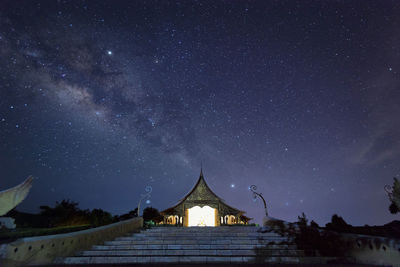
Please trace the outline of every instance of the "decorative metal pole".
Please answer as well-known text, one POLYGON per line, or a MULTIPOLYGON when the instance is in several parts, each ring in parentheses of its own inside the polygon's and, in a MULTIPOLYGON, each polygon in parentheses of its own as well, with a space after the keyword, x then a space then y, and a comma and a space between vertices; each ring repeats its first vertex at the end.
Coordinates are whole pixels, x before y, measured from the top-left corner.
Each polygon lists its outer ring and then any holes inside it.
POLYGON ((150 186, 146 186, 145 189, 146 193, 141 195, 141 199, 139 200, 138 207, 137 216, 140 217, 140 209, 141 201, 147 198, 150 198, 151 197, 152 187, 150 186))
POLYGON ((264 204, 265 214, 268 218, 268 214, 266 202, 262 195, 262 193, 260 193, 256 192, 257 188, 257 186, 255 185, 251 185, 249 188, 249 190, 251 190, 253 194, 253 198, 255 202, 258 196, 259 197, 262 199, 262 200, 264 204))
POLYGON ((388 195, 390 201, 393 201, 393 187, 389 185, 385 185, 384 188, 384 189, 388 195))

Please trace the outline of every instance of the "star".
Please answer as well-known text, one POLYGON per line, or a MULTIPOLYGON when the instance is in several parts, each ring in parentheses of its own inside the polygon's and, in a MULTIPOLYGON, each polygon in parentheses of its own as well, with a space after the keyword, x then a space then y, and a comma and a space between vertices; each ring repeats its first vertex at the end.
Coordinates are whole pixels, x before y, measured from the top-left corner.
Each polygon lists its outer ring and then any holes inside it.
MULTIPOLYGON (((38 9, 34 1, 11 1, 0 23, 0 69, 0 121, 1 153, 8 155, 6 184, 12 184, 18 177, 21 164, 33 173, 42 174, 43 196, 31 192, 30 199, 22 204, 22 209, 33 210, 40 205, 53 205, 59 195, 95 205, 117 214, 133 208, 123 194, 132 194, 131 199, 138 199, 147 182, 167 194, 156 194, 142 200, 143 205, 149 204, 162 211, 192 187, 197 178, 200 161, 205 160, 205 179, 216 192, 225 192, 226 203, 234 205, 238 198, 243 198, 242 207, 257 224, 262 220, 261 203, 251 204, 252 192, 244 190, 247 184, 255 184, 273 210, 283 206, 279 216, 285 220, 296 220, 300 207, 322 223, 334 212, 348 215, 347 220, 353 224, 386 223, 393 219, 380 195, 372 191, 381 189, 399 171, 393 163, 400 161, 399 146, 395 134, 400 131, 400 91, 397 87, 398 81, 399 44, 390 41, 398 28, 387 20, 395 21, 399 4, 385 0, 385 14, 364 11, 375 6, 365 2, 366 9, 349 2, 353 13, 340 12, 340 17, 332 11, 335 4, 314 7, 316 12, 328 17, 312 16, 307 4, 297 7, 298 12, 269 12, 275 8, 262 1, 258 3, 235 1, 230 12, 226 12, 224 5, 214 4, 215 12, 189 12, 201 8, 202 3, 182 1, 179 6, 169 5, 162 9, 144 0, 137 0, 138 9, 122 4, 113 6, 84 3, 75 8, 75 4, 67 1, 61 5, 43 5, 38 9), (354 205, 340 205, 354 200, 358 193, 370 196, 360 212, 353 212, 354 205), (345 21, 343 27, 330 27, 325 19, 345 21), (28 157, 40 151, 42 161, 32 162, 28 157), (59 177, 55 182, 53 173, 45 172, 37 167, 56 170, 59 177), (320 35, 329 30, 331 42, 324 42, 320 35), (105 189, 114 199, 102 198, 100 193, 105 189), (271 28, 267 38, 259 38, 266 28, 271 28), (56 185, 61 194, 51 194, 50 189, 56 185), (36 17, 28 18, 29 9, 35 10, 36 17), (299 14, 305 15, 303 20, 291 19, 299 14), (270 13, 270 20, 265 21, 264 13, 270 13), (332 197, 340 193, 342 202, 332 197), (251 20, 242 16, 251 12, 251 20), (77 181, 81 186, 72 192, 77 181), (370 51, 376 51, 377 56, 370 56, 370 51), (207 23, 202 25, 197 22, 206 19, 207 23)), ((283 1, 284 10, 292 10, 293 6, 283 1)))

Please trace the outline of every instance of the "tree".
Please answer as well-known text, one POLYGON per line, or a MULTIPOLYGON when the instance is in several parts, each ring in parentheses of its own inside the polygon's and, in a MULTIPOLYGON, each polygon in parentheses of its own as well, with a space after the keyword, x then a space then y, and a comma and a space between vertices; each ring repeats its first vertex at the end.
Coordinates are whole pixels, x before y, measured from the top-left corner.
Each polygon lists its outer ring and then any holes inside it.
POLYGON ((342 232, 348 230, 352 227, 352 226, 346 223, 344 219, 336 214, 334 214, 331 219, 331 222, 326 224, 326 229, 335 231, 342 232))
POLYGON ((385 189, 388 194, 391 203, 389 207, 389 211, 393 214, 400 212, 400 183, 396 177, 394 177, 394 181, 393 186, 388 186, 390 185, 385 186, 385 189))
POLYGON ((395 214, 399 212, 400 212, 400 210, 394 202, 391 202, 391 206, 390 204, 389 209, 390 213, 395 214))
POLYGON ((121 216, 116 216, 114 217, 114 221, 121 221, 130 219, 138 216, 137 214, 138 208, 134 208, 136 209, 132 210, 129 212, 125 214, 119 215, 121 216))
POLYGON ((302 212, 301 216, 298 216, 298 225, 301 227, 306 227, 308 223, 308 218, 307 220, 306 216, 304 212, 302 212))
POLYGON ((143 220, 146 221, 153 221, 156 223, 162 222, 163 218, 160 214, 158 210, 152 207, 146 207, 143 211, 143 220))
POLYGON ((313 219, 310 223, 310 226, 314 228, 319 228, 319 226, 313 219))
POLYGON ((101 209, 93 209, 90 214, 90 224, 95 227, 104 225, 112 223, 113 219, 112 215, 108 212, 104 211, 101 209))
POLYGON ((67 226, 78 225, 82 225, 89 224, 89 210, 82 210, 78 208, 78 203, 68 200, 63 200, 60 202, 57 201, 54 208, 47 206, 40 206, 41 211, 40 214, 41 215, 48 219, 48 223, 49 227, 67 226))

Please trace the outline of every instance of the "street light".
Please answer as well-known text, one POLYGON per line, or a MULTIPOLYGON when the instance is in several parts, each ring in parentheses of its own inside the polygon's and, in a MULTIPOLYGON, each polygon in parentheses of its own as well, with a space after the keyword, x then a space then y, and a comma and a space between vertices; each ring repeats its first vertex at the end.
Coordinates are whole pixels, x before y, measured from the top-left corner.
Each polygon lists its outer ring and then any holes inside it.
POLYGON ((268 218, 268 214, 266 202, 262 195, 262 193, 260 193, 256 192, 257 188, 257 186, 255 185, 251 185, 249 188, 249 190, 251 190, 253 194, 253 197, 254 201, 259 197, 261 198, 264 204, 265 214, 268 218))
POLYGON ((147 199, 151 197, 152 187, 150 186, 146 186, 145 189, 146 193, 141 195, 141 199, 139 200, 138 207, 137 216, 140 217, 140 209, 141 201, 147 198, 147 199))

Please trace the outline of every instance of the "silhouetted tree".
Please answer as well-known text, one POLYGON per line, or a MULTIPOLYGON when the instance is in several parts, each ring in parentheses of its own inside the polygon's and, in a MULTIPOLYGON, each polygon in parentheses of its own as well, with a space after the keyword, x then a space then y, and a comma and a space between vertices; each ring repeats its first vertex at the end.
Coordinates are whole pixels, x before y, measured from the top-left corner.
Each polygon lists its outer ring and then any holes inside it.
POLYGON ((306 227, 308 223, 308 221, 304 212, 301 212, 303 213, 299 216, 298 217, 298 225, 301 227, 306 227))
POLYGON ((319 226, 316 222, 312 220, 310 223, 310 226, 314 228, 319 228, 319 226))
POLYGON ((388 186, 390 185, 385 186, 385 190, 387 191, 389 198, 389 199, 391 203, 389 207, 389 211, 393 214, 400 212, 400 184, 399 180, 395 177, 394 178, 393 186, 388 186))
POLYGON ((125 214, 119 215, 121 216, 116 216, 114 217, 114 221, 120 221, 127 220, 138 216, 137 215, 138 208, 135 208, 135 209, 125 214))
POLYGON ((326 224, 326 229, 329 230, 337 231, 341 232, 346 231, 352 228, 352 226, 346 223, 344 219, 336 214, 335 213, 332 217, 331 222, 326 224))
POLYGON ((93 209, 90 214, 90 224, 95 227, 104 225, 109 224, 113 222, 113 218, 111 214, 108 212, 104 211, 101 209, 93 209))
POLYGON ((78 203, 68 200, 62 200, 61 202, 57 202, 54 208, 47 206, 41 206, 40 208, 41 210, 40 215, 47 219, 48 227, 66 226, 81 225, 85 225, 89 224, 94 227, 108 224, 113 222, 113 218, 111 214, 101 209, 93 209, 92 211, 86 210, 82 210, 78 207, 78 203))
POLYGON ((78 203, 68 200, 63 200, 60 202, 57 201, 54 208, 47 206, 40 206, 41 211, 40 214, 48 219, 48 223, 49 227, 65 226, 82 225, 89 224, 90 222, 89 216, 90 212, 87 210, 80 210, 78 207, 78 203))
POLYGON ((146 207, 143 211, 143 220, 146 221, 150 221, 150 220, 155 222, 156 223, 162 222, 163 218, 160 214, 158 210, 152 207, 146 207))
POLYGON ((394 202, 391 202, 391 206, 390 204, 389 209, 390 213, 395 214, 399 212, 400 212, 400 210, 394 202))

